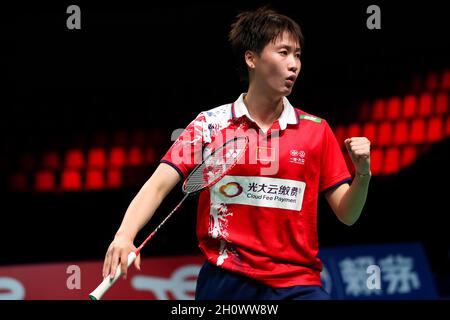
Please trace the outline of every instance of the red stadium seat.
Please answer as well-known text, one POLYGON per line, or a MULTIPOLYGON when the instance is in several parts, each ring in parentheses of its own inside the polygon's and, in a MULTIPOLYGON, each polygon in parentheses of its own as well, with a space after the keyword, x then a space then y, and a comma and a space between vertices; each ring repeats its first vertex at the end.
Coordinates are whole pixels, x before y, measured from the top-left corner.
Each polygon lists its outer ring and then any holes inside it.
POLYGON ((131 147, 129 151, 128 162, 129 165, 135 166, 142 165, 143 163, 143 159, 142 152, 141 148, 137 147, 131 147))
POLYGON ((377 99, 379 100, 374 101, 372 108, 372 120, 384 120, 385 118, 385 101, 381 99, 377 99))
POLYGON ((389 122, 384 122, 379 125, 377 141, 378 145, 383 146, 391 145, 392 143, 392 124, 389 122))
POLYGON ((373 123, 367 123, 363 126, 362 135, 371 141, 371 145, 376 145, 378 141, 376 139, 376 127, 375 123, 371 122, 373 123))
POLYGON ((102 170, 94 169, 88 169, 86 175, 86 189, 100 189, 104 188, 105 183, 104 182, 104 175, 102 170))
POLYGON ((408 118, 414 117, 416 114, 416 110, 417 100, 416 96, 412 95, 409 95, 405 97, 403 101, 403 117, 408 118))
POLYGON ((106 159, 105 150, 101 148, 93 148, 89 150, 88 155, 88 166, 90 169, 95 168, 104 168, 106 164, 106 159))
POLYGON ((117 188, 122 186, 122 171, 118 169, 111 169, 107 171, 107 186, 111 188, 117 188))
POLYGON ((419 115, 422 116, 422 117, 431 115, 432 111, 432 95, 428 93, 425 93, 421 95, 419 99, 419 115))
POLYGON ((362 122, 370 121, 370 104, 366 101, 362 103, 359 109, 359 113, 358 120, 362 122))
POLYGON ((443 138, 443 122, 441 117, 433 117, 428 120, 427 129, 426 140, 431 143, 439 141, 443 138))
POLYGON ((426 89, 429 90, 436 90, 438 87, 438 76, 436 72, 431 72, 427 75, 426 82, 426 89))
POLYGON ((82 188, 82 180, 80 172, 77 170, 65 170, 62 172, 61 181, 61 188, 64 190, 81 190, 82 188))
POLYGON ((402 149, 401 158, 401 163, 400 161, 401 168, 404 168, 410 165, 416 160, 417 156, 417 150, 415 146, 407 146, 402 149))
POLYGON ((54 173, 52 171, 46 170, 42 170, 35 173, 35 180, 34 189, 37 191, 52 191, 56 188, 55 177, 54 173))
POLYGON ((392 174, 398 172, 400 168, 399 163, 400 159, 400 155, 399 148, 397 147, 392 147, 386 150, 384 161, 383 173, 388 174, 392 174))
POLYGON ((408 123, 405 119, 400 121, 396 122, 394 126, 394 141, 396 145, 400 145, 404 144, 408 142, 408 123))
POLYGON ((61 169, 61 161, 60 156, 57 152, 53 151, 49 152, 45 152, 42 156, 42 167, 45 169, 50 169, 57 170, 61 169))
POLYGON ((398 119, 400 115, 401 107, 401 101, 399 97, 393 97, 389 99, 387 103, 387 118, 390 119, 398 119))
POLYGON ((373 175, 377 175, 381 173, 382 165, 383 161, 384 163, 383 156, 383 150, 380 148, 373 148, 371 152, 371 171, 373 175))
POLYGON ((446 92, 441 92, 436 95, 435 110, 436 114, 445 114, 449 113, 449 106, 448 93, 446 92))
POLYGON ((354 123, 349 126, 348 129, 347 133, 348 137, 357 137, 361 136, 361 132, 360 125, 358 123, 354 123))
POLYGON ((412 122, 410 132, 410 142, 415 144, 422 143, 425 141, 425 120, 423 119, 414 119, 412 122))
POLYGON ((65 167, 69 169, 81 169, 85 166, 84 160, 84 156, 82 151, 78 149, 73 149, 68 151, 67 150, 65 157, 65 167))
POLYGON ((115 147, 110 150, 109 159, 109 166, 112 167, 123 167, 126 163, 126 155, 125 150, 121 147, 115 147))
POLYGON ((441 80, 441 88, 445 90, 449 90, 450 88, 450 70, 447 70, 443 72, 441 80))

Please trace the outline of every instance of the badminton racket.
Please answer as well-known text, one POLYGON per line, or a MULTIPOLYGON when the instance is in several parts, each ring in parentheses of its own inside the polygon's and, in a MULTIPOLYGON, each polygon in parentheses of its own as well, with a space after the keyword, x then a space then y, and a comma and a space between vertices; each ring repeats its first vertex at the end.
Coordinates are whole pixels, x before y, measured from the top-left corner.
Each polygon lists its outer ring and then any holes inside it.
MULTIPOLYGON (((168 215, 143 242, 137 249, 128 255, 127 265, 128 267, 133 263, 140 252, 145 245, 177 210, 188 196, 192 195, 212 186, 221 179, 235 166, 245 153, 249 143, 247 136, 238 136, 227 141, 222 145, 216 148, 208 155, 204 159, 201 163, 197 165, 185 180, 182 186, 182 190, 185 196, 182 199, 168 215)), ((89 294, 90 300, 100 300, 107 290, 114 284, 121 274, 121 268, 119 263, 116 270, 115 276, 111 279, 108 275, 96 289, 89 294)))

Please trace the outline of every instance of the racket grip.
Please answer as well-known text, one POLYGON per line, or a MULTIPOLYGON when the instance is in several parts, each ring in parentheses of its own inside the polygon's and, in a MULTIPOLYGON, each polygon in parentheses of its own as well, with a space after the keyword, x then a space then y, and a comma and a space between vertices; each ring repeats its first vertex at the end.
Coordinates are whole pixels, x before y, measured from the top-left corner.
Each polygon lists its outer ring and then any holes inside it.
MULTIPOLYGON (((89 298, 92 300, 100 300, 101 298, 104 294, 116 281, 120 276, 122 273, 120 263, 117 267, 115 275, 113 279, 110 279, 110 276, 105 277, 101 284, 93 291, 89 294, 89 298)), ((131 252, 128 256, 127 266, 129 267, 135 260, 136 258, 136 254, 135 252, 131 252)))

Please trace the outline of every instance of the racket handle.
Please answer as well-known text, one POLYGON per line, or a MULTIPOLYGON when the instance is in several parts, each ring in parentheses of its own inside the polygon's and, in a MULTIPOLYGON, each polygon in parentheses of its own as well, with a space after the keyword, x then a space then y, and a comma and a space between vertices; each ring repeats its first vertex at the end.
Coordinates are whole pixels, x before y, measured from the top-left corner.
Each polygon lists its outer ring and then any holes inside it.
MULTIPOLYGON (((120 276, 122 273, 120 263, 117 267, 115 275, 113 279, 110 279, 110 276, 105 277, 101 284, 93 291, 89 294, 89 298, 92 300, 100 300, 101 298, 104 294, 116 281, 120 276)), ((131 252, 128 256, 128 260, 127 265, 128 267, 134 262, 136 258, 136 254, 135 252, 131 252)))

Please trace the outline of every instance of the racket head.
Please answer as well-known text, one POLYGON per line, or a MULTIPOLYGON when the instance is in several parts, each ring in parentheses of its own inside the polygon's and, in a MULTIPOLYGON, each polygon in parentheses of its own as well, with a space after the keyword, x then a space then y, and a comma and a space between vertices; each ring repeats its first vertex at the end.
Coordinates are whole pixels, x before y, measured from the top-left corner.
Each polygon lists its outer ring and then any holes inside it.
POLYGON ((247 136, 237 136, 227 141, 222 145, 215 149, 197 166, 194 169, 186 179, 183 184, 182 189, 185 194, 191 194, 199 192, 209 187, 217 182, 225 176, 239 161, 245 154, 248 148, 249 140, 247 136))

